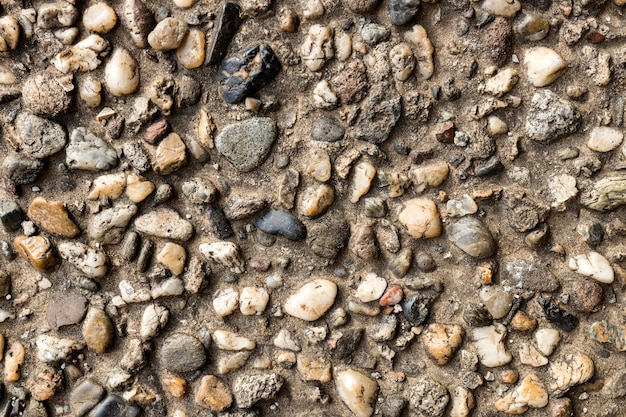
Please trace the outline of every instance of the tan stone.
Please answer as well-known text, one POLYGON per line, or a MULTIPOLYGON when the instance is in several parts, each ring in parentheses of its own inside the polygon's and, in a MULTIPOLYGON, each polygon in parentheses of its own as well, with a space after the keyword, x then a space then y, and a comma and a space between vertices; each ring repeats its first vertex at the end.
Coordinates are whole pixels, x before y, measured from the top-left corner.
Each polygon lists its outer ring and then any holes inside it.
POLYGON ((214 412, 220 412, 228 408, 232 404, 233 398, 227 386, 216 377, 212 375, 207 375, 202 378, 200 385, 196 391, 195 398, 195 403, 202 407, 209 409, 214 412))
POLYGON ((500 411, 510 414, 522 414, 526 412, 529 407, 536 408, 544 408, 548 403, 548 393, 544 385, 536 374, 528 374, 517 388, 495 403, 495 407, 500 411))
POLYGON ((135 174, 131 174, 127 177, 126 184, 126 195, 133 203, 138 203, 146 199, 155 189, 155 185, 150 181, 139 175, 135 174))
POLYGON ((177 398, 181 398, 185 395, 187 387, 187 382, 185 379, 178 377, 174 376, 172 377, 167 377, 162 380, 162 384, 165 389, 173 396, 177 398))
POLYGON ((318 381, 324 383, 331 381, 331 363, 324 358, 315 358, 308 356, 300 355, 297 360, 297 370, 304 381, 318 381))
POLYGON ((353 369, 349 369, 337 373, 336 380, 336 389, 339 397, 350 410, 358 417, 368 417, 372 415, 374 411, 373 404, 378 390, 378 386, 377 382, 364 374, 353 369))
POLYGON ((21 257, 30 262, 33 267, 39 271, 46 272, 53 268, 56 264, 56 260, 51 249, 51 242, 45 237, 40 235, 31 237, 23 236, 17 236, 14 240, 14 245, 21 257))
POLYGON ((310 187, 306 189, 302 198, 300 206, 300 213, 305 216, 310 217, 318 216, 327 210, 334 201, 335 195, 334 189, 331 185, 323 184, 318 187, 310 187))
POLYGON ((93 181, 93 186, 91 191, 88 195, 88 199, 93 200, 97 200, 101 197, 105 197, 112 200, 119 198, 123 192, 126 184, 126 173, 117 173, 115 174, 108 174, 100 176, 93 181))
POLYGON ((32 202, 28 210, 28 217, 43 229, 50 233, 69 238, 77 236, 80 232, 79 228, 69 217, 69 213, 62 202, 49 200, 42 197, 36 197, 32 202))
POLYGON ((112 344, 114 335, 114 330, 112 322, 104 311, 96 308, 90 308, 84 321, 82 329, 83 338, 88 347, 99 353, 105 353, 112 344))
POLYGON ((306 171, 307 174, 311 176, 316 180, 321 182, 325 182, 329 180, 331 176, 331 167, 330 158, 328 154, 325 150, 321 149, 314 149, 308 156, 308 160, 309 162, 306 171))
POLYGON ((179 275, 183 272, 186 260, 186 252, 184 247, 175 243, 167 242, 157 256, 157 261, 165 266, 175 275, 179 275))
POLYGON ((354 168, 354 174, 352 184, 352 192, 350 201, 353 203, 357 203, 362 196, 368 193, 372 181, 376 173, 376 168, 370 163, 366 161, 361 161, 354 168))
POLYGON ((180 169, 187 162, 186 147, 178 134, 174 133, 170 133, 157 147, 155 160, 153 164, 154 171, 162 175, 168 175, 180 169))
POLYGON ((5 382, 15 382, 19 381, 21 374, 21 368, 24 363, 25 357, 25 350, 23 345, 18 341, 14 341, 11 345, 5 356, 4 365, 4 376, 5 382))
POLYGON ((422 342, 428 354, 436 360, 439 365, 444 365, 448 363, 463 341, 463 330, 461 326, 457 325, 448 325, 435 323, 428 326, 422 336, 422 342))
POLYGON ((416 198, 406 201, 401 207, 398 216, 398 220, 406 227, 409 234, 416 239, 425 238, 432 238, 440 236, 441 232, 441 222, 437 208, 433 201, 427 198, 416 198))
POLYGON ((524 311, 518 310, 511 321, 511 325, 514 330, 522 331, 526 331, 533 330, 537 324, 537 320, 529 317, 524 311))
POLYGON ((38 374, 30 388, 31 394, 34 399, 38 401, 45 401, 52 397, 61 386, 62 380, 60 373, 55 372, 53 369, 46 367, 38 374))
POLYGON ((176 51, 176 57, 179 63, 184 67, 188 69, 192 69, 200 67, 204 63, 205 57, 206 44, 204 32, 203 31, 191 28, 176 51))

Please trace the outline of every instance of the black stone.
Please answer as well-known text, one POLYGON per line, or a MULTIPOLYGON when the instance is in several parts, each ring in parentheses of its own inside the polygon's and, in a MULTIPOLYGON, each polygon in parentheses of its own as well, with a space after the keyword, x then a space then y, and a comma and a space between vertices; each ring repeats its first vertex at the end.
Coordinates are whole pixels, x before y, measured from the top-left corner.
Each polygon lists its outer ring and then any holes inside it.
POLYGON ((473 304, 468 304, 465 308, 463 314, 463 318, 465 322, 469 325, 473 327, 482 327, 490 325, 493 319, 491 315, 485 307, 481 305, 473 304))
POLYGON ((483 163, 476 168, 476 175, 479 177, 483 177, 495 174, 499 172, 504 168, 502 164, 497 157, 493 156, 483 163))
POLYGON ((274 235, 280 235, 292 241, 299 241, 304 239, 307 233, 305 225, 299 220, 289 213, 281 210, 270 208, 266 213, 257 220, 255 224, 258 229, 266 233, 274 235))
POLYGON ((416 14, 419 8, 420 3, 419 0, 388 0, 388 10, 391 22, 395 25, 402 25, 408 23, 416 14))
POLYGON ((233 104, 241 101, 248 96, 254 93, 269 82, 277 75, 281 68, 280 62, 269 45, 263 44, 256 44, 249 47, 237 55, 226 59, 222 64, 219 79, 221 83, 221 88, 220 93, 223 99, 228 103, 233 104))
POLYGON ((227 51, 229 45, 232 39, 238 30, 243 21, 240 16, 240 8, 236 3, 227 2, 223 4, 220 13, 212 42, 208 50, 207 63, 209 65, 217 64, 223 59, 227 51))
POLYGON ((109 395, 94 409, 90 415, 94 417, 136 417, 141 414, 142 410, 139 406, 126 404, 123 399, 116 395, 109 395))
POLYGON ((11 232, 17 230, 24 219, 24 214, 18 204, 12 201, 0 201, 0 220, 2 223, 3 227, 6 232, 11 232))
POLYGON ((210 207, 207 211, 207 215, 209 222, 211 232, 221 239, 225 239, 231 237, 234 233, 232 227, 223 210, 219 207, 210 207))
POLYGON ((429 308, 433 300, 432 298, 424 296, 418 293, 407 298, 402 302, 403 312, 408 321, 417 326, 423 324, 427 319, 429 312, 429 308))
POLYGON ((355 352, 359 345, 362 339, 364 332, 364 328, 351 329, 353 330, 344 331, 342 336, 338 339, 336 343, 336 347, 333 352, 334 356, 340 359, 344 359, 349 357, 355 352))
POLYGON ((539 297, 537 300, 543 309, 546 319, 559 328, 567 332, 571 331, 577 327, 579 323, 579 319, 573 315, 567 312, 557 305, 557 303, 550 297, 539 297))
POLYGON ((314 122, 311 134, 312 138, 315 140, 327 142, 335 142, 341 140, 345 134, 345 129, 336 118, 329 116, 324 116, 314 122))

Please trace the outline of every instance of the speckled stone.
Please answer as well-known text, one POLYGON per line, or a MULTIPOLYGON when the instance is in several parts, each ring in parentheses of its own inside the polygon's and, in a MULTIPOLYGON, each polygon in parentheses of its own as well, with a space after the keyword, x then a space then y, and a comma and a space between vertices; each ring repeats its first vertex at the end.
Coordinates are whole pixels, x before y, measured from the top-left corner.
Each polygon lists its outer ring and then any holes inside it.
POLYGON ((268 155, 275 140, 277 135, 277 129, 276 124, 272 119, 268 118, 255 117, 239 122, 227 126, 220 132, 215 140, 215 146, 220 153, 236 168, 242 172, 249 172, 259 167, 268 155))
POLYGON ((207 359, 205 349, 202 343, 195 337, 180 333, 174 333, 164 340, 160 353, 161 361, 164 367, 171 372, 178 373, 182 373, 191 372, 200 368, 204 365, 207 359))
POLYGON ((468 216, 461 219, 450 226, 448 236, 451 241, 466 253, 474 258, 481 259, 492 256, 496 250, 496 244, 488 228, 479 220, 473 217, 468 216))

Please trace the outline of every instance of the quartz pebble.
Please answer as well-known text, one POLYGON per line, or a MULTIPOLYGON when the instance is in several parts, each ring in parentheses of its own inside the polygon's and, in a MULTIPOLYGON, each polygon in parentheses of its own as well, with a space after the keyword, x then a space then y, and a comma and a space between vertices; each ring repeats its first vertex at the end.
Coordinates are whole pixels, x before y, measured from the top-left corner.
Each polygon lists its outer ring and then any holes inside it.
POLYGON ((187 25, 183 22, 173 17, 169 17, 160 21, 150 33, 147 38, 148 42, 152 48, 158 51, 167 51, 175 49, 179 47, 188 31, 187 25))
POLYGON ((232 351, 247 350, 253 350, 256 346, 255 342, 243 336, 241 336, 233 332, 225 330, 216 330, 213 334, 213 341, 217 348, 224 350, 232 351))
POLYGON ((120 242, 126 227, 132 218, 137 212, 137 206, 133 205, 127 205, 123 204, 104 210, 97 214, 90 220, 87 231, 90 238, 106 244, 116 244, 120 242))
POLYGON ((506 93, 510 92, 520 79, 516 70, 512 68, 508 68, 499 71, 496 75, 489 79, 485 84, 485 91, 495 96, 501 96, 506 93))
POLYGON ((554 175, 548 179, 548 186, 554 200, 551 206, 560 211, 565 210, 567 202, 574 198, 578 193, 577 185, 575 177, 567 174, 562 174, 558 175, 554 175))
POLYGON ((441 222, 437 208, 433 201, 427 198, 414 198, 403 203, 400 207, 398 214, 398 220, 407 228, 408 234, 416 239, 425 238, 433 238, 438 237, 441 233, 441 222))
POLYGON ((126 174, 121 173, 102 175, 98 177, 93 181, 92 188, 87 197, 89 200, 96 200, 105 197, 111 200, 115 200, 121 196, 126 185, 126 174))
POLYGON ((102 278, 106 273, 108 268, 107 266, 108 256, 102 251, 91 248, 84 244, 79 242, 63 242, 58 245, 58 250, 61 257, 69 262, 86 275, 91 278, 102 278))
POLYGON ((435 71, 433 53, 434 55, 434 48, 424 27, 420 25, 415 25, 410 31, 406 32, 404 36, 405 40, 413 45, 417 64, 415 70, 420 79, 429 80, 433 75, 435 71))
POLYGON ((161 141, 157 147, 153 164, 154 171, 162 175, 169 175, 183 167, 187 162, 186 146, 178 134, 171 132, 166 138, 161 141))
POLYGON ((587 144, 588 147, 593 150, 599 152, 608 152, 617 148, 623 142, 623 133, 617 129, 601 126, 599 127, 595 127, 591 130, 587 144))
POLYGON ((526 343, 522 343, 518 352, 521 364, 528 365, 534 367, 540 367, 545 365, 548 363, 548 359, 539 352, 535 347, 530 344, 526 343))
POLYGON ((324 213, 333 203, 335 195, 334 189, 331 185, 323 184, 315 188, 310 187, 305 190, 301 200, 300 209, 301 214, 308 217, 314 217, 324 213))
POLYGON ((495 407, 500 411, 510 414, 522 414, 527 411, 529 407, 536 408, 544 408, 548 403, 548 392, 544 385, 536 374, 528 374, 522 381, 518 387, 514 390, 495 403, 495 407))
POLYGON ((46 334, 42 334, 36 338, 36 344, 38 352, 37 359, 42 362, 47 363, 53 363, 66 360, 76 351, 81 351, 84 347, 84 345, 68 338, 60 338, 46 334))
POLYGON ((568 264, 571 269, 582 275, 591 277, 601 283, 608 284, 612 283, 614 279, 614 272, 612 267, 608 260, 603 256, 595 251, 590 251, 592 252, 571 257, 568 264))
POLYGON ((299 345, 289 331, 285 329, 281 329, 276 336, 273 341, 274 346, 283 349, 290 350, 298 353, 301 349, 299 345))
POLYGON ((67 73, 86 72, 91 71, 100 66, 101 62, 100 57, 106 55, 110 43, 100 36, 93 33, 87 37, 56 56, 53 61, 54 66, 61 72, 67 74, 67 73))
POLYGON ((323 279, 318 279, 305 284, 292 295, 288 297, 284 305, 284 311, 290 315, 306 321, 314 321, 321 317, 334 303, 337 292, 337 285, 331 281, 323 279))
POLYGON ((479 297, 480 299, 494 319, 501 319, 507 315, 512 305, 512 295, 500 286, 484 286, 479 292, 479 297))
POLYGON ((109 33, 117 23, 117 16, 113 8, 104 2, 97 2, 86 9, 83 13, 83 25, 89 30, 99 33, 109 33))
POLYGON ((531 84, 536 87, 542 87, 550 85, 563 75, 567 68, 567 63, 560 55, 550 48, 544 47, 536 47, 526 51, 524 58, 524 63, 527 68, 527 76, 531 84))
POLYGON ((322 383, 330 382, 331 378, 331 362, 324 358, 315 358, 307 356, 299 355, 297 359, 297 370, 301 377, 305 381, 318 381, 322 383))
POLYGON ((140 335, 142 339, 151 339, 159 335, 166 325, 169 319, 170 314, 168 309, 166 307, 156 304, 151 304, 143 311, 140 327, 140 335))
MULTIPOLYGON (((132 56, 126 49, 120 48, 115 48, 105 67, 104 82, 107 89, 113 96, 121 96, 133 94, 139 87, 140 76, 138 64, 132 56)), ((139 3, 142 0, 134 0, 139 3)))
POLYGON ((449 171, 449 167, 447 163, 440 161, 424 165, 413 169, 408 173, 411 179, 416 193, 423 193, 428 188, 437 187, 443 183, 447 179, 449 171))
POLYGON ((595 369, 593 360, 588 356, 582 353, 577 352, 575 353, 567 353, 550 363, 549 370, 549 374, 551 378, 549 385, 549 389, 552 394, 556 396, 560 396, 564 394, 571 388, 587 381, 594 375, 595 369))
POLYGON ((427 326, 422 335, 422 342, 427 352, 432 358, 436 360, 439 365, 444 365, 448 363, 463 341, 463 330, 461 326, 457 325, 449 325, 436 323, 427 326))
POLYGON ((185 36, 176 50, 176 57, 179 63, 184 67, 188 69, 192 69, 200 67, 204 63, 205 59, 206 42, 204 32, 197 29, 191 29, 185 36))
POLYGON ((134 224, 137 231, 143 233, 153 236, 163 238, 185 241, 189 240, 193 234, 193 227, 191 223, 183 218, 174 210, 166 208, 160 208, 142 215, 135 219, 134 224))
POLYGON ((224 241, 220 242, 216 242, 209 244, 200 244, 199 249, 202 255, 211 260, 229 268, 231 272, 239 274, 245 272, 245 262, 240 253, 239 248, 235 243, 224 241))
POLYGON ((329 26, 325 26, 316 24, 310 27, 307 36, 301 46, 301 55, 303 61, 309 70, 313 72, 320 71, 327 61, 334 56, 333 41, 333 31, 329 26))
POLYGON ((17 236, 13 241, 15 248, 22 258, 28 261, 36 269, 41 272, 48 272, 55 266, 56 262, 49 239, 44 236, 39 235, 30 237, 24 236, 17 236))
POLYGON ((172 242, 167 242, 155 257, 157 261, 165 266, 175 275, 180 275, 183 273, 187 255, 184 247, 172 242))
POLYGON ((560 340, 560 335, 559 331, 555 329, 544 328, 538 330, 535 334, 535 340, 538 348, 541 353, 546 356, 550 356, 556 348, 560 340))
POLYGON ((225 289, 219 290, 214 294, 213 301, 213 306, 215 311, 219 316, 223 317, 227 316, 231 314, 238 308, 239 302, 239 293, 235 289, 231 288, 227 288, 225 289))
POLYGON ((378 385, 376 381, 358 371, 351 369, 347 369, 336 373, 335 377, 337 394, 348 408, 358 417, 368 417, 372 415, 374 411, 373 403, 376 397, 378 389, 378 385))
POLYGON ((379 276, 374 273, 367 273, 362 279, 356 291, 356 296, 361 302, 366 303, 371 301, 378 300, 383 294, 387 286, 387 282, 384 278, 379 276))
POLYGON ((307 174, 312 176, 316 180, 320 182, 325 182, 329 180, 331 176, 331 167, 330 158, 327 152, 321 149, 314 149, 309 155, 309 160, 308 165, 306 171, 307 174))
POLYGON ((372 181, 376 173, 376 168, 370 163, 366 161, 362 161, 357 164, 353 169, 354 173, 353 180, 353 189, 351 199, 351 203, 357 203, 363 195, 367 194, 369 190, 372 181))
POLYGON ((259 315, 263 313, 269 301, 269 293, 264 288, 258 287, 243 287, 239 296, 239 306, 241 313, 247 316, 255 315, 259 315))
POLYGON ((508 363, 512 360, 512 355, 505 347, 504 342, 507 332, 505 325, 497 324, 485 327, 479 327, 473 328, 471 333, 480 361, 482 365, 491 368, 502 366, 508 363))
POLYGON ((82 127, 78 127, 71 132, 69 145, 66 148, 66 157, 65 161, 70 169, 74 169, 92 171, 104 171, 109 170, 116 166, 118 162, 117 154, 110 144, 82 127))

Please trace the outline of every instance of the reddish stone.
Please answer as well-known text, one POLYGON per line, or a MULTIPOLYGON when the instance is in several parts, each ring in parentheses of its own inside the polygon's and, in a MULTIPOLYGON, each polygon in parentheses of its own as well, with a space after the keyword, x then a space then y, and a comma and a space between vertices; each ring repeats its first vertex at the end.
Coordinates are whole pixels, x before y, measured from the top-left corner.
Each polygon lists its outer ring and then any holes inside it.
POLYGON ((253 260, 250 265, 251 268, 257 271, 261 272, 265 272, 269 270, 271 266, 271 261, 267 259, 260 259, 258 260, 253 260))
POLYGON ((601 33, 597 31, 592 29, 586 35, 586 39, 590 42, 594 44, 598 44, 602 43, 605 39, 605 36, 601 33))
POLYGON ((402 300, 403 296, 403 292, 402 288, 398 285, 391 285, 387 290, 380 299, 379 302, 381 306, 392 306, 398 304, 402 300))
POLYGON ((170 126, 166 119, 161 119, 151 124, 146 129, 144 140, 151 144, 156 144, 167 135, 170 131, 170 126))
POLYGON ((437 125, 435 128, 435 136, 436 140, 442 143, 450 144, 454 142, 455 131, 455 127, 454 122, 450 121, 446 121, 437 125))

